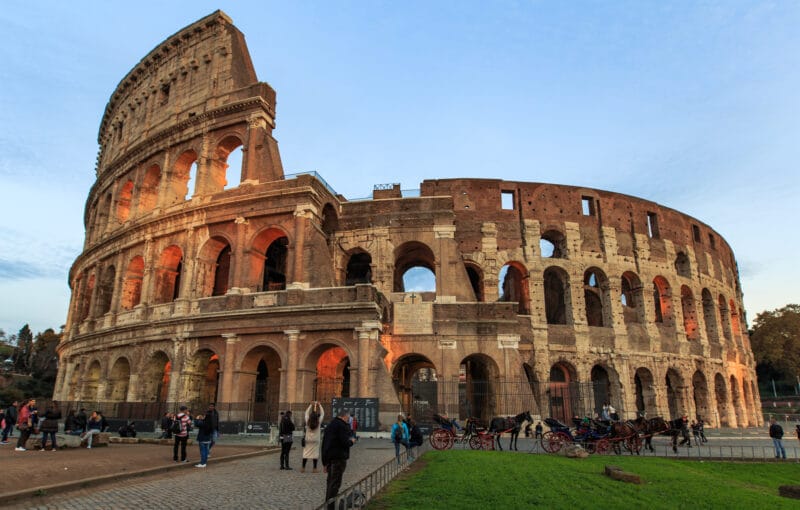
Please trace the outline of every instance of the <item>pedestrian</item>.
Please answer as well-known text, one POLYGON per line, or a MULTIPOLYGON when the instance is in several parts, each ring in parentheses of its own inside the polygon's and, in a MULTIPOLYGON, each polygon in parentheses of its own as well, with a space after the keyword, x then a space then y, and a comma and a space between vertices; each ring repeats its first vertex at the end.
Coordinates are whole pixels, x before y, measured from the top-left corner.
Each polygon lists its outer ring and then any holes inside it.
POLYGON ((160 423, 160 427, 162 431, 160 438, 163 439, 172 439, 172 434, 171 430, 173 421, 173 415, 169 412, 165 412, 162 418, 160 423))
POLYGON ((101 432, 107 432, 109 427, 108 423, 105 417, 102 412, 103 411, 96 411, 96 412, 100 420, 100 428, 101 432))
POLYGON ((8 444, 8 437, 13 435, 13 429, 17 422, 18 415, 18 411, 19 401, 13 401, 11 405, 8 406, 5 411, 5 425, 2 432, 2 441, 0 441, 0 444, 8 444))
MULTIPOLYGON (((414 449, 422 445, 424 440, 422 433, 420 429, 417 425, 414 419, 409 418, 408 422, 409 426, 409 448, 412 454, 416 451, 414 449)), ((416 454, 409 459, 412 461, 416 454)))
POLYGON ((704 421, 699 415, 698 417, 698 428, 700 437, 702 442, 704 443, 708 442, 706 437, 704 433, 704 421))
POLYGON ((83 434, 87 430, 88 424, 88 420, 85 408, 80 408, 78 413, 76 417, 77 428, 75 429, 79 434, 83 434))
POLYGON ((532 433, 532 423, 528 422, 525 427, 524 430, 524 434, 526 438, 527 438, 531 437, 532 433))
POLYGON ((780 424, 779 425, 773 416, 770 420, 769 435, 772 439, 775 450, 775 458, 779 458, 786 459, 786 453, 782 441, 783 436, 784 432, 780 424))
POLYGON ((700 446, 701 439, 700 438, 700 432, 698 423, 694 421, 692 421, 690 426, 692 431, 692 433, 694 440, 696 446, 700 446))
POLYGON ((210 450, 213 437, 213 414, 211 409, 209 408, 205 415, 198 415, 196 418, 195 425, 198 430, 197 440, 198 442, 200 454, 200 462, 194 466, 200 468, 205 468, 208 460, 208 455, 210 450))
POLYGON ((87 428, 85 433, 83 434, 82 439, 85 439, 87 443, 87 449, 91 449, 93 441, 93 436, 102 432, 102 424, 101 417, 98 411, 93 411, 87 423, 87 428))
POLYGON ((301 473, 305 472, 307 461, 311 458, 313 466, 313 473, 318 473, 318 460, 320 456, 321 423, 324 419, 324 410, 318 401, 310 403, 305 412, 305 432, 303 438, 303 456, 302 460, 301 473))
POLYGON ((688 448, 692 448, 691 441, 691 436, 689 435, 689 431, 688 416, 684 414, 679 421, 680 423, 680 431, 682 439, 679 445, 682 446, 686 444, 688 448))
POLYGON ((534 439, 541 439, 543 434, 543 426, 541 422, 538 422, 535 427, 535 435, 534 439))
POLYGON ((400 454, 400 445, 404 445, 407 455, 409 461, 413 460, 413 459, 408 452, 409 448, 409 433, 408 428, 404 421, 402 414, 398 414, 396 423, 392 425, 391 432, 391 438, 394 445, 397 464, 401 465, 400 454))
POLYGON ((326 429, 323 437, 321 453, 323 468, 327 475, 325 500, 327 504, 327 510, 335 510, 335 499, 340 489, 344 472, 346 468, 350 448, 355 441, 348 423, 349 419, 349 411, 343 407, 339 412, 337 417, 333 419, 326 429))
POLYGON ((358 425, 358 421, 356 416, 355 415, 355 410, 352 410, 350 416, 349 425, 351 429, 351 433, 352 437, 356 440, 358 439, 357 435, 358 425))
POLYGON ((800 424, 797 424, 796 427, 796 434, 799 441, 800 439, 800 424))
POLYGON ((219 436, 219 414, 216 408, 215 403, 209 403, 206 415, 209 415, 210 412, 210 418, 212 430, 212 438, 209 447, 209 455, 219 436))
POLYGON ((173 462, 179 462, 178 452, 180 447, 180 462, 188 462, 186 452, 189 432, 191 428, 191 420, 187 406, 179 406, 179 412, 176 416, 172 428, 174 436, 173 457, 173 462))
POLYGON ((58 447, 56 437, 59 427, 58 421, 61 419, 62 415, 56 403, 52 402, 45 413, 43 421, 40 426, 40 430, 42 434, 41 445, 40 451, 45 451, 47 442, 48 435, 50 436, 52 445, 52 451, 56 451, 58 447))
POLYGON ((30 404, 32 401, 35 405, 35 400, 24 400, 19 410, 18 417, 16 424, 20 434, 15 451, 26 451, 26 444, 33 430, 33 418, 30 404))
POLYGON ((295 426, 291 419, 292 415, 292 411, 286 410, 279 425, 279 436, 281 444, 280 465, 280 470, 293 470, 289 465, 289 455, 293 442, 293 433, 295 429, 295 426))
POLYGON ((600 418, 604 421, 610 421, 609 409, 609 405, 608 402, 605 402, 602 407, 601 414, 600 418))
POLYGON ((76 415, 75 410, 69 410, 66 418, 65 419, 64 429, 64 433, 68 435, 79 435, 84 431, 80 429, 76 415))

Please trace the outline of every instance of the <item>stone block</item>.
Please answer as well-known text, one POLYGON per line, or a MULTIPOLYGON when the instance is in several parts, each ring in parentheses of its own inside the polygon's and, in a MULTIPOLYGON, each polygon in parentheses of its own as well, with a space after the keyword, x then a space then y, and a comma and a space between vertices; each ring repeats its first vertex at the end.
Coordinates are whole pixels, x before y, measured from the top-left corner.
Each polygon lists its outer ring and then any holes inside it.
POLYGON ((800 499, 800 485, 785 485, 783 486, 779 486, 779 495, 783 497, 794 499, 800 499))
POLYGON ((570 444, 563 448, 564 455, 569 458, 587 458, 589 455, 589 453, 579 445, 575 444, 570 444))
POLYGON ((631 473, 623 471, 620 467, 611 465, 605 465, 605 475, 610 477, 610 478, 628 483, 638 484, 642 483, 641 479, 638 475, 631 473))

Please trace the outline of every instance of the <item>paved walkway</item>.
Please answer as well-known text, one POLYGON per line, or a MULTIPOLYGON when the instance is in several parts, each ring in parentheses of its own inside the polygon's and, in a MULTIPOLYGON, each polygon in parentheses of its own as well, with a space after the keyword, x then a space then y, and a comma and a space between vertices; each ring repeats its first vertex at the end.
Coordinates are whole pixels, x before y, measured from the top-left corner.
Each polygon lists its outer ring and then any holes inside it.
MULTIPOLYGON (((122 481, 107 486, 82 489, 18 502, 11 508, 38 509, 131 509, 135 510, 158 509, 215 509, 226 508, 249 509, 314 509, 324 501, 326 476, 321 469, 315 475, 310 469, 300 474, 301 454, 298 442, 290 457, 291 471, 279 471, 279 458, 277 453, 214 465, 212 456, 206 469, 170 471, 153 476, 122 481)), ((394 457, 394 449, 387 439, 362 439, 351 451, 351 458, 344 476, 343 488, 361 479, 394 457)))

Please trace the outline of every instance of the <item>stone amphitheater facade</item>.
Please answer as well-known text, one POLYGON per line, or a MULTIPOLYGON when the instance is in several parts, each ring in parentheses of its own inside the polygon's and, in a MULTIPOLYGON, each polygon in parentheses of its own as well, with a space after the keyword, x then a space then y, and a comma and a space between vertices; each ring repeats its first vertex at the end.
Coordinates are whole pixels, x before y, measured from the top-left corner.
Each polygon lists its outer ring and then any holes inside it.
POLYGON ((375 186, 371 200, 346 200, 315 174, 285 175, 275 138, 275 90, 257 79, 243 35, 219 10, 177 32, 155 48, 124 77, 110 98, 100 126, 96 180, 85 203, 85 247, 70 270, 71 301, 62 344, 55 398, 62 401, 143 403, 208 401, 263 404, 272 421, 280 408, 304 408, 311 399, 338 396, 379 398, 380 422, 390 425, 397 411, 427 410, 484 417, 518 412, 523 405, 541 416, 592 412, 608 400, 628 419, 643 411, 652 416, 701 415, 712 426, 762 426, 753 355, 747 336, 736 262, 729 244, 707 224, 672 209, 624 194, 570 186, 485 179, 424 180, 416 197, 393 185, 375 186), (426 272, 434 282, 428 291, 406 291, 408 271, 426 272), (241 154, 241 166, 228 164, 233 152, 241 154))

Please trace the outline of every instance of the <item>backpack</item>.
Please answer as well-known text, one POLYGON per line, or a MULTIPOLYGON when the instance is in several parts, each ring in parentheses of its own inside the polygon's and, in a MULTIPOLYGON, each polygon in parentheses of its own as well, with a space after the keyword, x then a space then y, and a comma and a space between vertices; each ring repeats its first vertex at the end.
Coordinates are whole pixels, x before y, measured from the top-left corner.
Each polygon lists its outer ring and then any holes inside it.
POLYGON ((398 425, 395 429, 393 437, 393 441, 398 442, 402 442, 403 436, 403 434, 402 427, 398 425))
POLYGON ((172 422, 171 426, 170 427, 170 432, 173 434, 180 434, 182 431, 182 422, 181 418, 176 417, 172 422))

